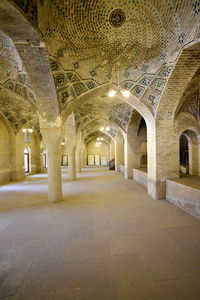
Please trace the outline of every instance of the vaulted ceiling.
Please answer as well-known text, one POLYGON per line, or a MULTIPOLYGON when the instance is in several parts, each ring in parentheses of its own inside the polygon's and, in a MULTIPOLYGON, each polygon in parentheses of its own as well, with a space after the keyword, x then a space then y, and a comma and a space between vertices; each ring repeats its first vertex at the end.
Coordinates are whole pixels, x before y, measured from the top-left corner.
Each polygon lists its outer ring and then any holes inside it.
POLYGON ((29 78, 23 66, 21 59, 13 42, 7 35, 0 31, 0 109, 1 113, 10 123, 15 133, 27 123, 32 126, 36 126, 38 130, 38 118, 34 92, 33 92, 29 78))
MULTIPOLYGON (((145 73, 156 73, 163 63, 170 62, 175 59, 182 47, 194 38, 196 33, 195 30, 198 22, 199 8, 199 1, 177 0, 170 1, 152 0, 138 0, 133 1, 127 0, 113 0, 109 1, 97 0, 83 1, 85 0, 63 1, 56 0, 48 1, 38 1, 38 6, 35 12, 37 15, 37 26, 44 38, 48 48, 49 54, 58 59, 66 70, 74 70, 84 79, 92 77, 100 84, 110 80, 118 83, 128 79, 136 81, 145 73)), ((21 3, 26 2, 25 13, 30 17, 30 11, 34 12, 34 0, 24 1, 17 0, 14 2, 21 3)))
MULTIPOLYGON (((92 131, 93 121, 105 120, 126 132, 133 108, 118 97, 109 100, 105 92, 101 94, 97 91, 99 87, 107 85, 107 90, 112 87, 129 90, 131 97, 135 97, 139 103, 143 103, 153 115, 175 64, 182 50, 189 45, 200 38, 200 28, 199 24, 200 8, 200 0, 113 0, 109 1, 99 0, 67 0, 63 1, 57 0, 9 0, 11 4, 19 10, 37 31, 47 47, 48 56, 59 104, 60 112, 65 112, 71 104, 75 102, 83 96, 91 100, 80 102, 74 109, 77 130, 81 131, 87 127, 88 132, 92 131), (94 90, 92 98, 88 96, 94 90)), ((7 93, 18 100, 21 99, 21 109, 26 113, 19 114, 18 119, 12 122, 16 130, 22 126, 25 121, 24 114, 30 119, 35 119, 36 113, 35 96, 30 84, 28 75, 21 62, 13 42, 1 32, 0 73, 1 93, 7 93), (32 111, 32 115, 27 111, 32 111)), ((30 39, 25 41, 22 36, 23 43, 27 43, 34 47, 34 42, 30 39)), ((8 96, 4 96, 2 101, 8 104, 10 100, 8 96)), ((5 9, 7 0, 2 0, 5 9)), ((4 115, 8 114, 9 118, 11 114, 6 110, 4 115)))
POLYGON ((181 103, 178 110, 177 111, 177 115, 181 112, 188 112, 192 114, 197 120, 198 122, 200 119, 200 68, 199 68, 193 77, 185 92, 182 97, 181 102, 181 103))

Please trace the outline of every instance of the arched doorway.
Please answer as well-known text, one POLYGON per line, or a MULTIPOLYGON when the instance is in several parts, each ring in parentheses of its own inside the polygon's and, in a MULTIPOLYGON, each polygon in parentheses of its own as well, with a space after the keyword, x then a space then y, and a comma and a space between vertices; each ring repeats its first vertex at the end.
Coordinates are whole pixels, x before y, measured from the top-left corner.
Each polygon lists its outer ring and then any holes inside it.
POLYGON ((189 172, 189 156, 188 141, 187 137, 183 134, 181 134, 180 139, 180 147, 179 151, 180 163, 180 173, 183 174, 188 174, 189 172))
POLYGON ((28 174, 31 172, 31 152, 29 147, 26 147, 24 150, 24 165, 25 173, 28 174))
POLYGON ((200 167, 199 156, 198 151, 199 153, 198 144, 198 140, 197 133, 192 130, 186 130, 181 134, 180 139, 180 164, 181 174, 199 175, 200 171, 200 167))
POLYGON ((147 168, 147 141, 144 141, 140 146, 140 167, 143 168, 147 168))

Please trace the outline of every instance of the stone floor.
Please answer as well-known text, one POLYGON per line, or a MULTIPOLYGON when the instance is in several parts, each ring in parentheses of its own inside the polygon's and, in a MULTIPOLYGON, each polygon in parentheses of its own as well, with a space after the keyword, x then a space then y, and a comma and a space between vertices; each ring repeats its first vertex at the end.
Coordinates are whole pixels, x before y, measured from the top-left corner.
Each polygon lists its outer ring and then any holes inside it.
POLYGON ((193 300, 200 299, 200 221, 189 215, 166 201, 160 201, 154 200, 148 196, 144 188, 132 181, 125 180, 121 174, 102 168, 87 168, 80 174, 76 182, 68 181, 65 168, 63 172, 64 201, 56 204, 47 204, 47 175, 43 174, 27 177, 25 182, 0 186, 0 193, 0 299, 35 300, 49 300, 54 299, 63 300, 135 300, 140 299, 151 300, 193 300))

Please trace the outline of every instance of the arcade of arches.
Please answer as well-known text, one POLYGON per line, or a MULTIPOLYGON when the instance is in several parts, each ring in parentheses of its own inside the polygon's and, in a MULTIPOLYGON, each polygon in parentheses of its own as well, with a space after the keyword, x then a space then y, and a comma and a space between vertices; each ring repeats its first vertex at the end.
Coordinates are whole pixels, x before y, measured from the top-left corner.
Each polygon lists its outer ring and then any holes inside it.
MULTIPOLYGON (((149 0, 145 1, 113 0, 109 1, 97 0, 52 1, 48 0, 0 0, 0 174, 0 185, 5 186, 12 186, 13 193, 17 182, 27 181, 32 175, 40 173, 48 178, 48 188, 40 200, 57 204, 68 203, 68 198, 64 193, 66 181, 62 176, 64 171, 73 193, 84 171, 107 170, 108 162, 115 170, 108 173, 114 176, 124 176, 122 184, 133 184, 133 195, 142 187, 145 197, 154 201, 152 205, 159 208, 167 199, 174 204, 169 206, 195 221, 198 229, 200 225, 197 220, 200 216, 200 80, 200 0, 149 0)), ((71 297, 61 299, 80 299, 71 297)), ((118 299, 130 299, 122 296, 118 299)), ((84 185, 89 184, 88 178, 84 185)), ((97 299, 112 299, 104 297, 97 299)))

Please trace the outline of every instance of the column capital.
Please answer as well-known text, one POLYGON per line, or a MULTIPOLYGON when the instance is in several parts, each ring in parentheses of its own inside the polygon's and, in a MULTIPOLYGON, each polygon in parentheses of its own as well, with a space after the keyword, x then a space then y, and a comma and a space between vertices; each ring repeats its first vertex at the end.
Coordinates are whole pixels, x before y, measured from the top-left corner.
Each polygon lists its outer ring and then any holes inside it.
POLYGON ((48 149, 48 151, 53 152, 54 152, 54 148, 60 146, 61 141, 62 137, 62 128, 60 127, 51 127, 47 128, 41 128, 41 133, 45 143, 48 149))

